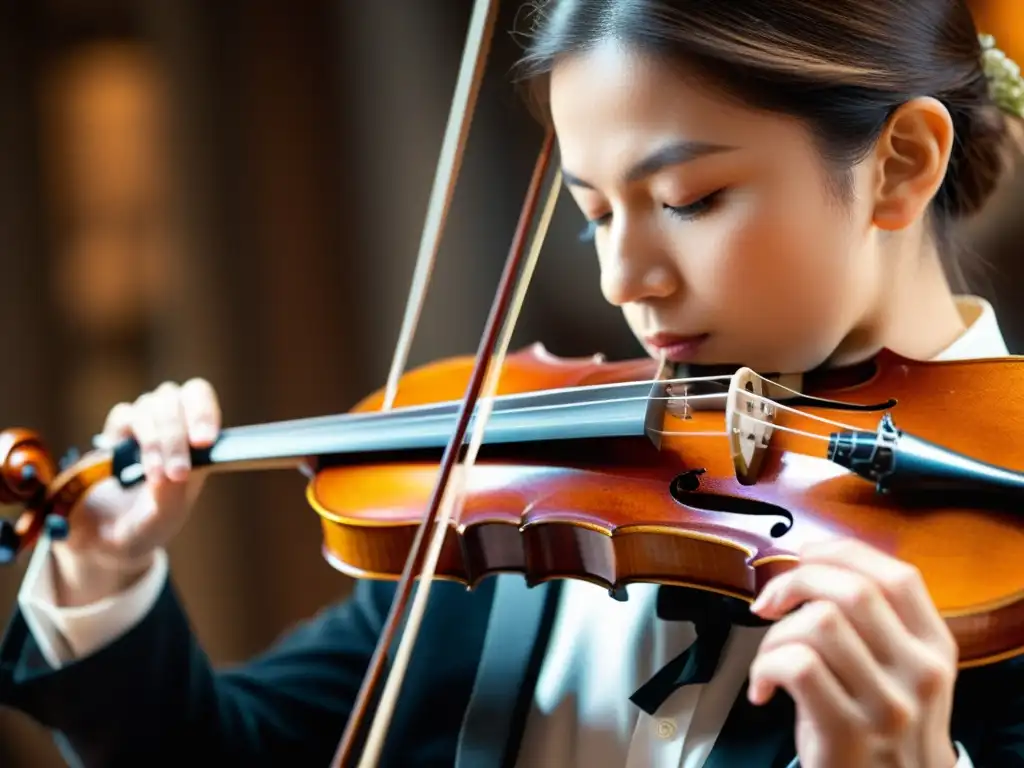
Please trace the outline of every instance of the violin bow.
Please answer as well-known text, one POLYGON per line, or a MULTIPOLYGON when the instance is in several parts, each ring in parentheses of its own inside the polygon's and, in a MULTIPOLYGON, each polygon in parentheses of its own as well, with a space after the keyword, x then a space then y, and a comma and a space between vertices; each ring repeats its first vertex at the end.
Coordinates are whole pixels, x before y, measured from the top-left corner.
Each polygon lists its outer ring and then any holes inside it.
MULTIPOLYGON (((548 128, 534 169, 499 285, 495 294, 454 431, 445 450, 428 508, 419 526, 396 589, 392 604, 332 763, 332 768, 346 767, 361 734, 371 701, 382 677, 387 656, 417 577, 419 586, 363 748, 358 768, 376 766, 426 607, 430 589, 451 519, 458 519, 458 498, 452 489, 451 476, 478 400, 484 400, 485 408, 474 423, 474 430, 463 464, 463 477, 477 455, 508 346, 553 213, 561 183, 561 173, 556 169, 525 265, 525 245, 554 146, 554 132, 548 128)), ((383 410, 392 408, 423 307, 481 83, 497 16, 498 0, 477 0, 471 17, 457 83, 434 182, 407 305, 385 393, 383 410)))

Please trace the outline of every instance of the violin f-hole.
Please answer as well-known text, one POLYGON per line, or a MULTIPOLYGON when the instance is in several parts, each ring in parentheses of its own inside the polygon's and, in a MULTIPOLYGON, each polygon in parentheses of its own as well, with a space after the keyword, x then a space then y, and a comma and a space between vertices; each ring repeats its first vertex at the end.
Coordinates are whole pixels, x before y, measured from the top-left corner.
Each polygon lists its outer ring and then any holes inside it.
POLYGON ((791 531, 795 522, 792 513, 784 507, 759 500, 700 492, 693 484, 697 481, 697 476, 704 470, 696 470, 676 476, 670 484, 670 494, 677 503, 695 509, 711 512, 739 515, 753 518, 774 517, 781 518, 770 527, 771 538, 780 538, 791 531))

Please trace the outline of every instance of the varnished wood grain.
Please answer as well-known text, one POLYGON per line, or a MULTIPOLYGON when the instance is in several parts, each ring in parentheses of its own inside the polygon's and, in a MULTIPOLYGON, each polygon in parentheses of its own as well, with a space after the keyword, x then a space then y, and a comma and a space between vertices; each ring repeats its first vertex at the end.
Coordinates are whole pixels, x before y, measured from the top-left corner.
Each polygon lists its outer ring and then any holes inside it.
MULTIPOLYGON (((919 567, 935 602, 958 638, 963 666, 988 662, 1024 651, 1024 518, 1017 511, 927 507, 904 508, 825 458, 826 441, 776 430, 760 480, 749 487, 737 482, 726 438, 667 435, 659 452, 647 441, 637 438, 578 449, 571 443, 531 461, 493 453, 477 461, 464 478, 465 495, 437 574, 472 584, 497 572, 521 573, 533 583, 554 578, 581 578, 610 587, 636 581, 688 584, 752 600, 771 576, 795 563, 802 544, 828 536, 856 537, 919 567), (772 536, 773 527, 787 519, 778 515, 750 516, 683 505, 668 492, 672 479, 684 470, 702 468, 700 491, 721 497, 754 499, 790 512, 793 526, 781 536, 772 536)), ((975 458, 1016 470, 1024 468, 1024 366, 1019 358, 941 363, 914 362, 883 352, 872 377, 856 385, 812 391, 816 397, 866 404, 897 400, 891 412, 897 427, 975 458)), ((389 579, 398 578, 435 479, 437 464, 400 462, 323 469, 309 485, 308 498, 323 520, 325 555, 338 568, 353 575, 389 579)), ((650 378, 656 370, 653 360, 605 363, 597 359, 558 360, 536 347, 508 357, 499 394, 650 378)), ((409 372, 403 382, 395 407, 462 398, 472 359, 452 359, 409 372)), ((663 428, 667 433, 725 431, 723 411, 696 411, 688 422, 666 412, 663 428)), ((882 413, 803 408, 811 413, 862 429, 875 430, 882 413)), ((783 411, 775 423, 827 436, 831 427, 783 411)), ((356 410, 379 409, 381 392, 362 401, 356 410)))

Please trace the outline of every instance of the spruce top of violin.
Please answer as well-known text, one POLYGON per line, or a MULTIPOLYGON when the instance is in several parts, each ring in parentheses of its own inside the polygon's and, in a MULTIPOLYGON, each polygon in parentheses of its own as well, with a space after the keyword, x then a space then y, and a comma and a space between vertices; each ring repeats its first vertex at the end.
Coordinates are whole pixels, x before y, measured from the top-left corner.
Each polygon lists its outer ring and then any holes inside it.
MULTIPOLYGON (((674 371, 658 377, 652 359, 606 362, 601 357, 562 359, 536 345, 506 356, 495 399, 476 408, 490 408, 479 457, 470 468, 454 467, 458 505, 436 574, 472 585, 497 572, 517 572, 533 583, 554 578, 581 578, 615 590, 632 580, 691 585, 751 601, 770 577, 795 563, 802 544, 834 535, 856 537, 917 566, 960 642, 962 663, 981 663, 1024 649, 1024 527, 1019 511, 1024 495, 1024 443, 1018 440, 1024 416, 1004 395, 1024 387, 1024 360, 1017 358, 960 362, 916 362, 885 352, 861 368, 796 377, 768 377, 743 368, 731 374, 674 371)), ((193 455, 210 470, 230 471, 265 466, 300 467, 312 475, 306 497, 322 519, 326 557, 333 566, 353 576, 396 580, 402 572, 472 367, 469 357, 444 360, 405 373, 393 410, 381 411, 383 391, 368 396, 348 414, 226 429, 212 448, 193 455)), ((0 434, 0 500, 25 506, 21 519, 0 529, 0 544, 9 559, 44 531, 60 537, 63 523, 87 489, 112 475, 127 483, 138 449, 129 441, 111 451, 94 450, 61 471, 37 436, 23 429, 0 434)))
MULTIPOLYGON (((1021 358, 951 363, 910 361, 886 352, 858 371, 826 372, 807 377, 799 395, 749 371, 731 376, 644 382, 650 396, 631 415, 615 383, 655 369, 651 360, 616 363, 558 360, 534 349, 507 357, 499 391, 505 396, 558 386, 571 387, 594 414, 620 401, 615 435, 559 440, 548 434, 542 444, 489 444, 463 479, 462 507, 438 567, 439 576, 473 584, 493 572, 523 573, 530 581, 579 577, 614 589, 633 580, 687 584, 751 600, 771 576, 794 563, 803 543, 834 535, 859 538, 917 565, 960 640, 963 664, 989 660, 1024 647, 1024 573, 1016 567, 1024 544, 1024 527, 1017 511, 1024 497, 1024 447, 1013 441, 1024 415, 1001 405, 1006 392, 1024 384, 1021 358), (1000 637, 978 628, 982 613, 997 626, 1015 627, 1000 637)), ((436 470, 436 457, 421 456, 411 461, 336 465, 319 473, 310 485, 309 498, 323 519, 329 560, 338 568, 357 577, 398 578, 436 470)), ((401 404, 408 407, 460 396, 472 361, 447 361, 412 373, 401 404)), ((360 405, 365 412, 379 406, 379 392, 360 405)))

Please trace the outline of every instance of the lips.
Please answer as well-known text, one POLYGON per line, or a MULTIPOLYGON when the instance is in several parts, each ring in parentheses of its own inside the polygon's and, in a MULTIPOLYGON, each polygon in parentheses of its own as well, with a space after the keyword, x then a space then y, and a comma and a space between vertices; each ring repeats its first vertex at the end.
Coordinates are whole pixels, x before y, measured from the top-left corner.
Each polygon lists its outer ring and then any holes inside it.
POLYGON ((648 348, 671 362, 686 362, 694 359, 708 337, 708 334, 692 335, 683 335, 661 332, 645 337, 644 341, 648 348))

